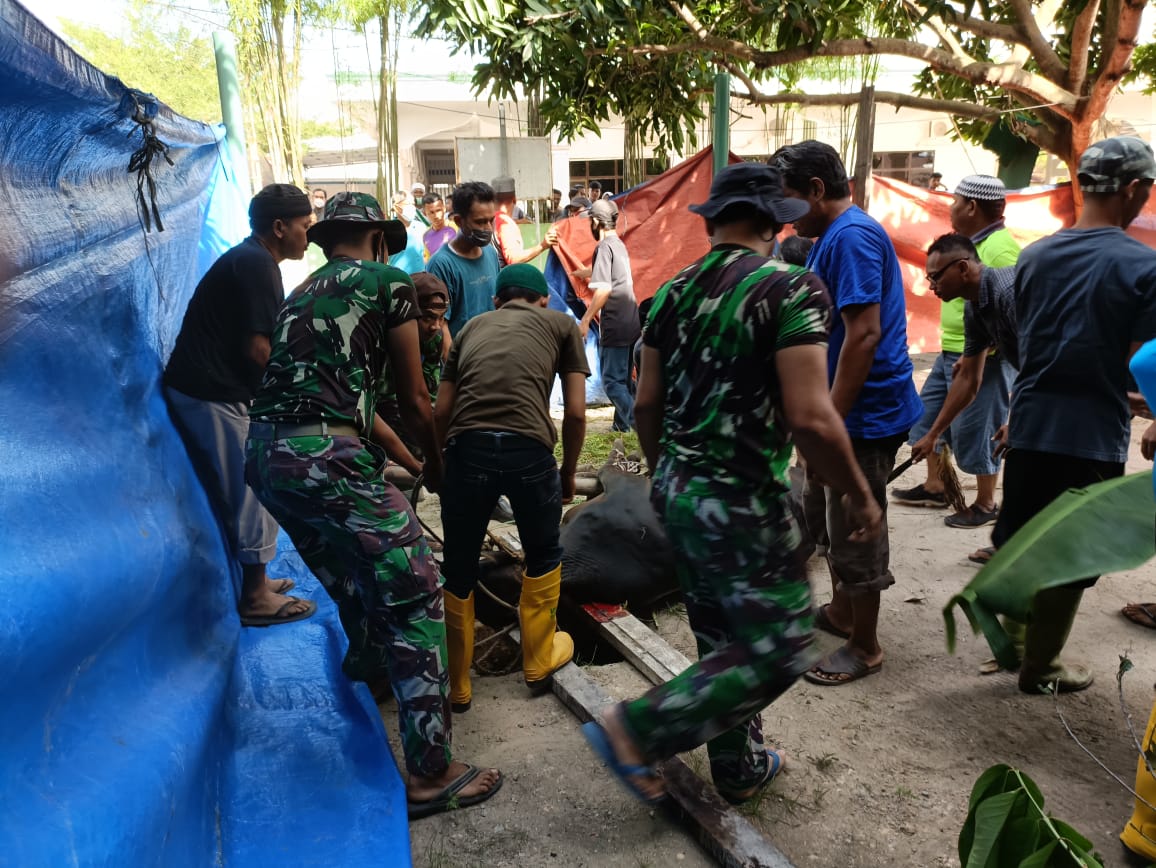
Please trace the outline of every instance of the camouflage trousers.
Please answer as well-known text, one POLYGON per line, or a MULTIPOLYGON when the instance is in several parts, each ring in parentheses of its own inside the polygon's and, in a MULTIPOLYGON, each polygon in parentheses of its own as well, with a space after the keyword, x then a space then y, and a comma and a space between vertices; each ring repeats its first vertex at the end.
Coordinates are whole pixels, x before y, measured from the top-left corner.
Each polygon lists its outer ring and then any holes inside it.
POLYGON ((677 570, 700 659, 677 677, 623 706, 627 728, 651 762, 706 744, 715 785, 732 791, 748 789, 763 780, 769 767, 759 712, 789 688, 813 662, 812 643, 813 619, 810 588, 797 552, 801 538, 785 495, 764 497, 750 493, 747 483, 721 481, 674 470, 668 462, 659 462, 651 499, 677 555, 677 570))
POLYGON ((398 704, 401 739, 407 770, 417 776, 435 776, 445 771, 450 760, 450 713, 443 601, 437 565, 413 511, 399 490, 382 479, 383 457, 354 436, 306 436, 274 441, 250 439, 247 445, 247 479, 259 499, 288 534, 307 566, 312 570, 336 604, 350 644, 343 668, 354 680, 373 680, 387 675, 398 704))

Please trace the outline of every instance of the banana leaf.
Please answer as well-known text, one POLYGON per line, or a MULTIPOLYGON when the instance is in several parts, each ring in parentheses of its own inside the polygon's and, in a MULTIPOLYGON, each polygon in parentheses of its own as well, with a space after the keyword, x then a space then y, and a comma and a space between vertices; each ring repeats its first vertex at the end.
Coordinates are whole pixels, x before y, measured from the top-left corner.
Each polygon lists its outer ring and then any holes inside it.
POLYGON ((1002 615, 1027 623, 1034 597, 1041 590, 1071 584, 1093 576, 1136 568, 1156 556, 1156 507, 1154 503, 1152 471, 1099 482, 1086 488, 1066 491, 1018 531, 943 609, 948 650, 954 654, 956 640, 955 605, 960 607, 974 631, 983 633, 999 663, 1012 669, 1019 663, 1012 642, 996 615, 1002 615))

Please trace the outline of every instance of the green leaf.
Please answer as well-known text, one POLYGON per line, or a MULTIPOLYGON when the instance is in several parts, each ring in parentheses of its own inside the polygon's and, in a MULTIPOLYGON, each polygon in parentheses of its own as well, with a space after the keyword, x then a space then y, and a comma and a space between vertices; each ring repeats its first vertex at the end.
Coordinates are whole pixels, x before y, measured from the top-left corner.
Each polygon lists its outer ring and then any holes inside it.
POLYGON ((974 812, 978 804, 989 795, 1005 791, 1005 782, 1013 770, 1007 764, 997 764, 987 769, 977 780, 973 788, 969 801, 968 809, 970 813, 974 812))
POLYGON ((1005 823, 1013 809, 1017 800, 1025 798, 1022 792, 1012 791, 992 796, 983 800, 976 810, 975 836, 973 845, 967 859, 966 868, 998 868, 999 839, 1005 823))
POLYGON ((1040 846, 1042 834, 1042 820, 1034 810, 1031 815, 1009 820, 1001 837, 998 864, 1002 866, 1013 866, 1018 865, 1036 851, 1040 846))
POLYGON ((1059 845, 1058 840, 1052 840, 1049 844, 1034 853, 1026 859, 1019 863, 1018 868, 1048 868, 1049 863, 1052 855, 1059 845))
POLYGON ((1081 850, 1091 850, 1093 846, 1091 842, 1080 833, 1063 821, 1057 820, 1053 818, 1051 822, 1053 826, 1060 834, 1064 838, 1068 841, 1074 844, 1081 850))

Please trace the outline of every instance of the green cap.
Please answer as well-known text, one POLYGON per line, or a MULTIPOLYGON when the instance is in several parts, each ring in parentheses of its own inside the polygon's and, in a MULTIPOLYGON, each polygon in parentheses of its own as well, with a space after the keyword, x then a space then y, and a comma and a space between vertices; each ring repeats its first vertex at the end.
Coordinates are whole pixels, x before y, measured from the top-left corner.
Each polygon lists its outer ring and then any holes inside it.
POLYGON ((356 192, 342 192, 334 195, 326 202, 322 218, 308 229, 308 240, 323 245, 323 240, 349 223, 369 223, 377 225, 385 231, 386 245, 390 255, 403 251, 408 243, 404 224, 397 220, 386 220, 377 200, 369 194, 356 192))
POLYGON ((1092 193, 1114 193, 1134 180, 1156 180, 1156 160, 1153 156, 1153 150, 1145 141, 1133 136, 1117 136, 1090 145, 1081 156, 1077 173, 1081 191, 1092 193))
POLYGON ((524 289, 544 297, 549 296, 549 290, 543 274, 535 267, 527 263, 508 266, 500 271, 496 286, 495 294, 499 294, 504 288, 513 287, 524 289))

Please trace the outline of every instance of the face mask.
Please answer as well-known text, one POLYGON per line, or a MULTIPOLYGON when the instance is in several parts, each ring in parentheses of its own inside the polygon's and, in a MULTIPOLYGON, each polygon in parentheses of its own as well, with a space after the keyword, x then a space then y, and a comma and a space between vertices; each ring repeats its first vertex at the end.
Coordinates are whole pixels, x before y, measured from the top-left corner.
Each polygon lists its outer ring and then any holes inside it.
POLYGON ((591 221, 590 225, 591 231, 593 238, 596 242, 601 240, 600 235, 600 224, 595 221, 591 221))
POLYGON ((471 229, 465 236, 473 245, 480 248, 491 244, 493 236, 493 230, 487 230, 471 229))

